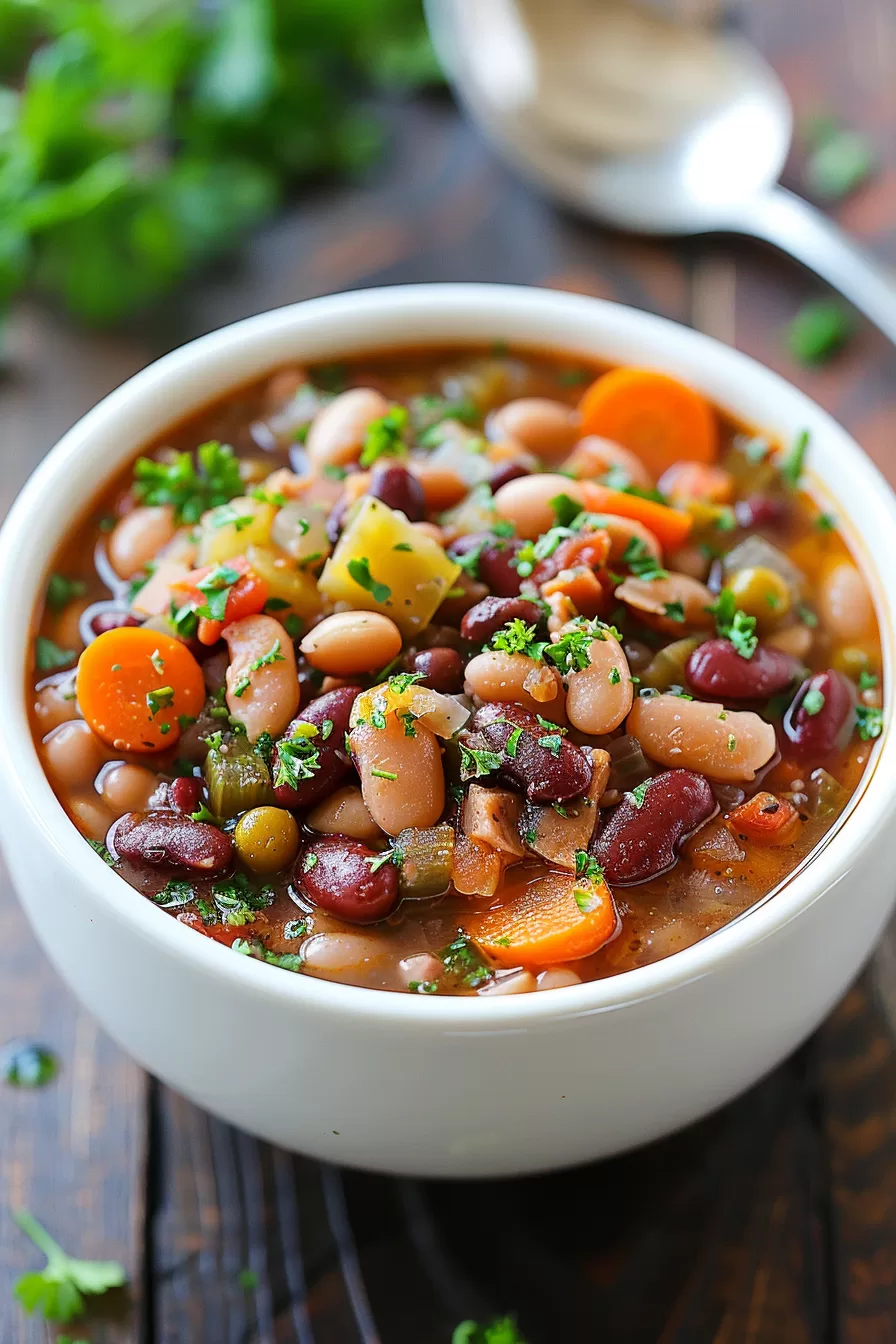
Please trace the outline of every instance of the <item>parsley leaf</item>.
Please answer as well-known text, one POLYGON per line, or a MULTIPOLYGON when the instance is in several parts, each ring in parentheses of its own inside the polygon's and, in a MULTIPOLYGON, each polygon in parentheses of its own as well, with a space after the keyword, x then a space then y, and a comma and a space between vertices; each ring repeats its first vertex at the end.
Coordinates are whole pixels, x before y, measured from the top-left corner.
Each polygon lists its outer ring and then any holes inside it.
POLYGON ((645 581, 651 581, 668 577, 668 572, 661 567, 654 555, 640 537, 632 537, 627 546, 622 558, 634 576, 645 581))
POLYGON ((52 671, 67 667, 76 660, 76 651, 64 649, 45 636, 37 636, 35 643, 35 658, 38 669, 42 671, 52 671))
POLYGON ((451 1344, 527 1344, 512 1317, 497 1318, 483 1327, 472 1320, 463 1321, 456 1327, 452 1335, 451 1344))
POLYGON ((823 693, 816 688, 810 688, 804 696, 800 708, 810 717, 817 715, 824 708, 825 702, 825 697, 823 693))
POLYGON ((277 767, 273 783, 275 787, 286 786, 296 790, 301 781, 313 778, 314 772, 320 769, 319 749, 313 745, 311 738, 317 735, 317 730, 312 724, 302 725, 313 731, 304 733, 296 731, 292 737, 281 740, 277 746, 277 767))
POLYGON ((502 754, 493 751, 469 748, 462 743, 458 743, 461 761, 461 777, 464 781, 482 777, 499 769, 503 762, 502 754))
POLYGON ((58 573, 52 573, 49 578, 46 593, 46 601, 48 606, 55 611, 62 611, 72 599, 84 596, 88 587, 82 579, 70 579, 58 573))
POLYGON ((804 467, 805 458, 810 440, 810 435, 808 429, 802 429, 791 446, 779 461, 779 472, 784 482, 793 490, 798 488, 804 467))
POLYGON ((359 462, 362 469, 370 468, 381 456, 405 456, 408 450, 403 435, 408 423, 409 415, 405 407, 394 404, 386 414, 370 423, 367 429, 359 462))
POLYGON ((377 603, 386 603, 391 596, 391 589, 386 585, 375 580, 371 574, 369 560, 365 557, 353 557, 347 563, 347 569, 350 576, 358 586, 369 592, 377 603))
POLYGON ((685 613, 683 605, 680 600, 664 603, 664 613, 667 619, 671 620, 677 623, 684 623, 685 619, 685 613))
POLYGON ((758 637, 755 633, 756 618, 748 615, 737 607, 735 594, 731 588, 723 587, 719 593, 717 600, 706 609, 714 616, 718 636, 729 640, 739 655, 748 660, 752 657, 758 644, 758 637))
POLYGON ((491 978, 491 972, 485 963, 478 949, 464 930, 459 928, 457 937, 437 954, 442 962, 448 974, 455 977, 467 988, 476 988, 491 978))
POLYGON ((242 696, 251 684, 250 673, 280 661, 286 661, 281 652, 281 643, 278 637, 274 642, 271 649, 251 662, 246 673, 237 682, 234 687, 234 695, 238 698, 242 696))
POLYGON ((178 521, 189 524, 196 523, 207 510, 226 504, 244 491, 238 461, 231 447, 211 440, 196 449, 195 461, 189 452, 177 453, 168 463, 142 457, 137 460, 134 470, 134 494, 142 504, 154 506, 169 505, 173 507, 178 521))
POLYGON ((216 566, 195 585, 206 597, 206 603, 195 612, 197 616, 208 620, 221 621, 225 620, 227 601, 231 590, 242 576, 239 570, 225 564, 216 566))
POLYGON ((39 1309, 46 1320, 65 1323, 85 1312, 84 1296, 102 1295, 109 1289, 123 1286, 126 1282, 126 1272, 119 1263, 111 1261, 88 1261, 70 1258, 28 1211, 20 1210, 13 1215, 18 1226, 48 1259, 43 1271, 23 1274, 14 1285, 14 1295, 28 1314, 39 1309))
POLYGON ((549 504, 553 510, 559 526, 564 527, 569 527, 573 520, 577 518, 581 512, 581 505, 566 493, 561 493, 549 500, 549 504))
POLYGON ((93 850, 99 855, 107 865, 114 866, 116 861, 112 856, 104 843, 93 839, 88 839, 88 843, 93 850))
POLYGON ((195 890, 189 881, 185 879, 172 878, 167 881, 164 887, 150 897, 154 902, 165 908, 176 908, 189 903, 195 898, 195 890))
POLYGON ((537 661, 542 660, 547 642, 535 640, 536 626, 527 624, 518 616, 508 622, 492 636, 491 648, 498 651, 503 651, 510 654, 521 653, 537 661))
POLYGON ((648 779, 643 781, 630 791, 628 795, 635 807, 640 809, 645 799, 651 780, 648 779))
POLYGON ((871 706, 857 706, 856 711, 856 729, 861 740, 866 741, 877 738, 881 735, 883 728, 883 713, 880 708, 871 706))
POLYGON ((575 852, 575 877, 583 877, 592 882, 599 882, 603 880, 603 870, 599 862, 585 851, 579 851, 575 852))
POLYGON ((606 624, 597 618, 589 621, 580 616, 575 622, 573 628, 567 631, 556 641, 547 645, 544 650, 544 657, 552 661, 564 675, 577 671, 581 671, 590 666, 590 645, 595 640, 605 640, 607 633, 618 639, 621 638, 619 631, 613 626, 606 624))

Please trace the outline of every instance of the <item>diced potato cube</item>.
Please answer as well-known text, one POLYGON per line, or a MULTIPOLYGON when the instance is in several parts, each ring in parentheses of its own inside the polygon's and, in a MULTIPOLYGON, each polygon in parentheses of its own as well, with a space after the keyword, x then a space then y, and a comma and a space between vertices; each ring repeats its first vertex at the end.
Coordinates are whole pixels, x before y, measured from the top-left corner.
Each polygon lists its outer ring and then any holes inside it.
POLYGON ((402 513, 393 510, 378 499, 367 497, 344 531, 319 580, 319 588, 332 602, 347 602, 352 608, 381 611, 392 618, 407 639, 425 628, 459 575, 461 567, 450 559, 439 544, 413 527, 402 513))
POLYGON ((277 603, 275 608, 268 607, 270 614, 281 620, 291 611, 303 619, 315 615, 321 610, 323 603, 314 575, 306 569, 302 569, 293 558, 276 546, 252 546, 248 548, 246 554, 250 567, 268 586, 268 603, 277 603), (279 603, 287 603, 284 608, 279 603))
POLYGON ((210 510, 203 515, 200 526, 200 538, 197 562, 199 566, 220 564, 236 556, 245 554, 250 545, 264 546, 268 543, 276 510, 274 504, 244 497, 231 500, 229 504, 210 510))

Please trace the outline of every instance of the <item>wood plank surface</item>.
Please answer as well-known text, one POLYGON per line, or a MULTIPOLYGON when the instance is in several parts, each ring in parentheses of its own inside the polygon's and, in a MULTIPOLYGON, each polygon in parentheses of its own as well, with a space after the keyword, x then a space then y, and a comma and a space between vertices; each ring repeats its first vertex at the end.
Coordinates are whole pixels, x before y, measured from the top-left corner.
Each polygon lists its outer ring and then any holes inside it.
MULTIPOLYGON (((3 1089, 0 1110, 0 1344, 38 1344, 49 1337, 41 1323, 26 1320, 11 1299, 11 1280, 39 1259, 11 1223, 8 1208, 25 1204, 77 1253, 120 1257, 132 1275, 133 1297, 82 1331, 95 1344, 444 1344, 457 1320, 516 1310, 531 1344, 833 1344, 883 1344, 896 1338, 896 936, 889 934, 871 968, 807 1046, 750 1093, 695 1127, 634 1154, 569 1173, 505 1183, 426 1183, 339 1172, 256 1143, 147 1079, 79 1011, 35 944, 5 884, 0 895, 0 1042, 19 1036, 46 1041, 64 1060, 59 1081, 39 1093, 3 1089)), ((834 413, 896 481, 892 402, 896 351, 866 327, 838 361, 813 373, 792 364, 780 332, 801 301, 823 288, 796 265, 755 244, 724 238, 664 242, 623 238, 557 211, 511 177, 443 96, 385 108, 395 141, 386 165, 352 187, 317 192, 264 231, 245 257, 186 288, 162 312, 113 337, 88 336, 31 304, 18 311, 7 340, 8 371, 0 381, 0 505, 4 509, 35 463, 68 424, 147 359, 195 334, 279 303, 354 286, 435 279, 537 282, 604 295, 691 323, 753 354, 791 379, 834 413)), ((883 159, 879 175, 839 209, 839 218, 896 266, 896 12, 890 0, 753 0, 741 10, 746 29, 778 67, 801 115, 826 106, 875 137, 883 159)), ((788 167, 789 185, 801 188, 799 152, 788 167)))

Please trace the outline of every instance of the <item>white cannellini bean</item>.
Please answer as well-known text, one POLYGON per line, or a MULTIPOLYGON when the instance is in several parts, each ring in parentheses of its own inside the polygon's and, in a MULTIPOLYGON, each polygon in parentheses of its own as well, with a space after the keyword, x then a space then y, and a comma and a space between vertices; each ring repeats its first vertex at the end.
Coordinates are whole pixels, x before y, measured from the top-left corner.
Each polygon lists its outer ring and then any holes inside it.
POLYGON ((371 388, 354 388, 339 395, 315 416, 308 433, 305 448, 311 462, 320 467, 327 465, 345 465, 359 458, 368 426, 389 411, 389 403, 381 393, 371 388))
POLYGON ((859 640, 873 629, 874 613, 871 598, 863 578, 857 568, 846 560, 829 567, 822 577, 818 591, 818 607, 824 623, 832 637, 842 641, 859 640))
POLYGON ((109 559, 116 573, 123 578, 129 578, 141 571, 156 557, 157 553, 173 539, 176 529, 173 509, 167 505, 135 508, 119 520, 109 537, 108 546, 109 559))
POLYGON ((384 832, 395 837, 405 827, 423 828, 434 825, 442 814, 445 802, 445 782, 438 739, 432 731, 417 720, 414 737, 406 735, 403 723, 395 713, 388 713, 382 730, 367 723, 358 725, 351 730, 350 739, 354 761, 360 777, 363 798, 371 817, 384 832))
POLYGON ((243 723, 250 741, 254 741, 265 731, 276 737, 282 734, 298 710, 300 694, 293 646, 280 623, 267 615, 252 615, 225 626, 222 635, 228 646, 230 661, 226 676, 228 710, 243 723), (256 667, 252 665, 273 655, 278 659, 256 667))
POLYGON ((722 704, 688 700, 678 696, 663 694, 652 697, 640 697, 635 700, 627 721, 627 732, 637 738, 647 757, 669 767, 688 769, 719 781, 749 781, 774 755, 776 744, 775 729, 754 712, 725 710, 722 704))

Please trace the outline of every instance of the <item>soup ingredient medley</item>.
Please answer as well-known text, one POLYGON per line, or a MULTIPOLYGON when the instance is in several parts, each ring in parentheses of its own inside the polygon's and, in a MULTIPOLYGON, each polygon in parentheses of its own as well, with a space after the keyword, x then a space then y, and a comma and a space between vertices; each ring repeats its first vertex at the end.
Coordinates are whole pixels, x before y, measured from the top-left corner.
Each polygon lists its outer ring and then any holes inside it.
POLYGON ((280 969, 416 994, 504 994, 571 985, 653 962, 713 932, 772 890, 823 839, 856 788, 882 726, 879 640, 870 593, 831 516, 800 489, 808 436, 783 447, 734 424, 693 390, 660 373, 530 353, 439 350, 385 354, 344 367, 288 367, 208 408, 146 451, 65 542, 48 585, 37 643, 33 722, 45 767, 68 813, 99 854, 145 897, 200 934, 280 969))

